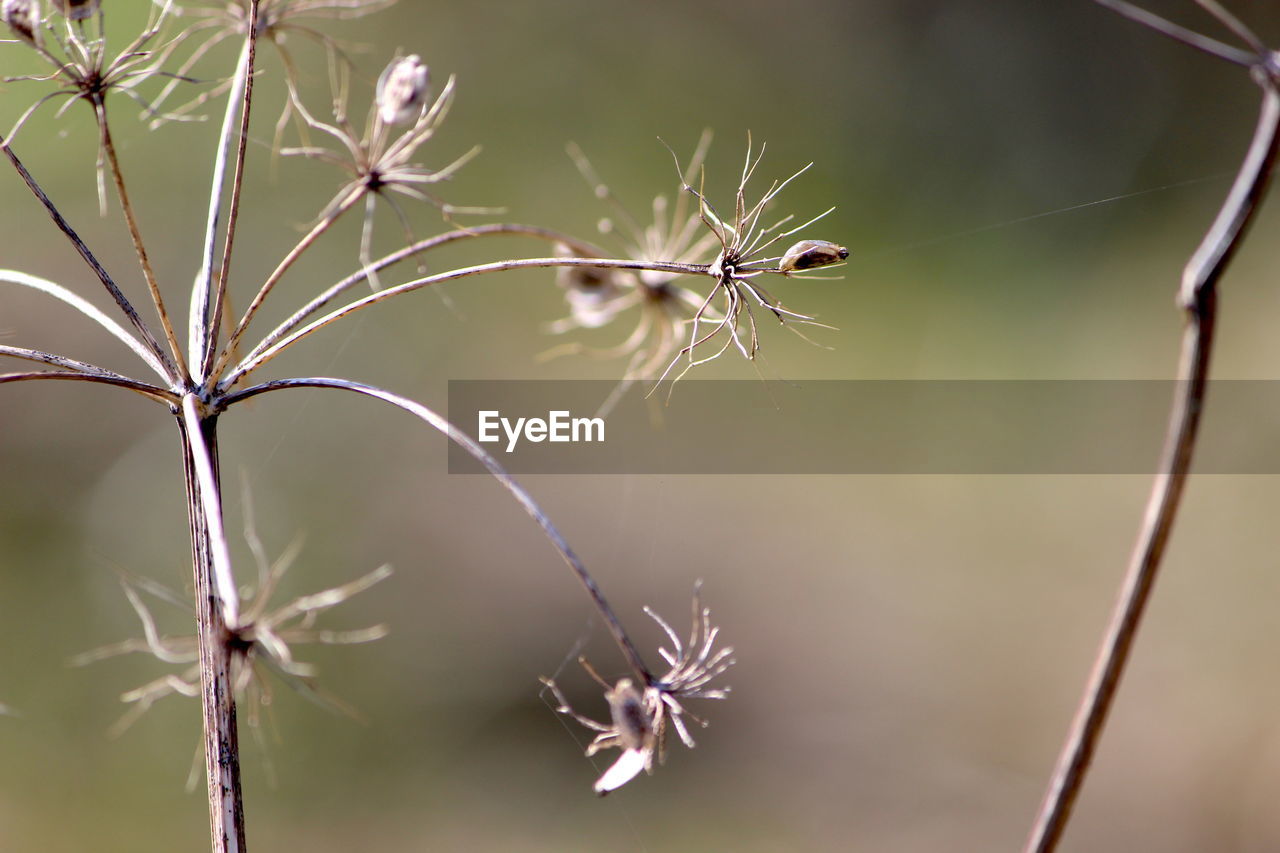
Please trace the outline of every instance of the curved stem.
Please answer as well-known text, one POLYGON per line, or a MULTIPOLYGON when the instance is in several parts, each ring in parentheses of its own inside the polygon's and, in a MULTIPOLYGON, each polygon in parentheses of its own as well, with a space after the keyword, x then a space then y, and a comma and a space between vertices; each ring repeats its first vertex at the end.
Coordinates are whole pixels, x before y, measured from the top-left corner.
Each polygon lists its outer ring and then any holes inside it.
POLYGON ((185 382, 189 377, 187 366, 159 289, 158 283, 147 252, 126 187, 107 118, 105 101, 100 101, 95 104, 102 148, 106 155, 128 231, 163 332, 173 355, 180 376, 185 382))
POLYGON ((57 227, 61 230, 106 289, 137 331, 143 343, 163 367, 162 374, 173 384, 177 384, 180 374, 170 358, 109 274, 33 178, 4 138, 0 138, 0 147, 31 192, 35 195, 57 227))
POLYGON ((1274 165, 1280 121, 1280 96, 1270 78, 1262 77, 1264 96, 1253 140, 1226 201, 1184 271, 1180 299, 1187 316, 1181 351, 1178 389, 1171 413, 1161 467, 1147 505, 1145 517, 1104 642, 1025 850, 1045 853, 1055 850, 1066 826, 1094 754, 1131 650, 1166 548, 1189 471, 1204 402, 1216 319, 1217 283, 1256 212, 1274 165))
POLYGON ((630 667, 645 684, 652 684, 653 677, 599 588, 581 561, 558 530, 525 489, 509 475, 481 445, 442 416, 416 402, 376 387, 348 380, 332 378, 295 378, 264 383, 227 396, 219 402, 219 410, 224 410, 236 403, 267 392, 292 388, 326 388, 344 390, 381 400, 413 415, 447 436, 483 465, 498 482, 502 484, 539 526, 589 595, 630 667))
POLYGON ((352 190, 309 231, 290 251, 266 280, 250 303, 222 349, 222 353, 214 363, 208 375, 215 376, 226 366, 253 317, 271 291, 297 259, 327 231, 338 219, 361 199, 366 191, 362 185, 352 190))
POLYGON ((118 382, 124 381, 139 390, 145 390, 150 394, 171 404, 177 402, 177 396, 163 388, 147 383, 139 382, 123 375, 96 365, 57 354, 29 348, 6 345, 0 345, 0 356, 7 356, 50 365, 100 378, 108 378, 118 382))
POLYGON ((1127 18, 1161 33, 1191 47, 1234 64, 1250 68, 1256 66, 1259 61, 1258 55, 1226 44, 1176 24, 1124 0, 1094 0, 1099 4, 1127 18))
POLYGON ((260 366, 300 339, 356 311, 403 294, 433 285, 474 275, 517 269, 569 266, 583 266, 618 269, 649 270, 695 275, 707 274, 708 265, 669 262, 590 258, 535 258, 503 261, 463 268, 418 279, 371 294, 333 311, 315 320, 260 352, 256 350, 245 358, 218 383, 218 389, 223 390, 232 387, 239 378, 260 366))
POLYGON ((326 305, 343 292, 369 279, 371 275, 414 256, 455 241, 477 237, 510 235, 527 236, 567 245, 571 250, 586 256, 600 256, 604 251, 596 246, 550 229, 520 224, 491 224, 452 231, 422 240, 377 260, 336 283, 306 304, 260 341, 246 359, 252 359, 297 327, 309 316, 326 305))
POLYGON ((68 304, 87 317, 100 325, 109 333, 121 341, 134 352, 164 380, 169 378, 164 366, 151 351, 95 306, 71 291, 49 280, 14 270, 0 270, 0 282, 6 282, 23 286, 42 292, 68 304))
POLYGON ((99 374, 87 373, 76 370, 69 371, 39 371, 19 373, 0 374, 0 384, 23 381, 42 380, 83 381, 120 387, 137 392, 153 400, 173 406, 175 401, 170 393, 154 386, 114 374, 106 373, 99 374))

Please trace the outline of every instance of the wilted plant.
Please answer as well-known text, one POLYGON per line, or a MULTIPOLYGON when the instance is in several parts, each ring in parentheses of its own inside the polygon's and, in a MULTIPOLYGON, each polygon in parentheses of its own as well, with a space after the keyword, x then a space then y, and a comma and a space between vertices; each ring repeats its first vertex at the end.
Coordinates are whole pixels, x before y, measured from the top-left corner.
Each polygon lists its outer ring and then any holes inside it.
MULTIPOLYGON (((653 376, 679 349, 683 327, 703 304, 703 296, 678 282, 680 274, 647 269, 636 272, 604 268, 569 267, 558 270, 556 280, 564 290, 571 315, 549 326, 554 334, 608 326, 635 307, 638 313, 635 327, 620 344, 605 349, 591 348, 577 341, 549 350, 546 356, 585 353, 600 358, 629 357, 622 382, 653 376)), ((625 256, 638 261, 674 260, 689 263, 709 263, 716 236, 703 230, 697 211, 688 210, 690 197, 681 188, 701 170, 711 141, 711 133, 705 130, 688 165, 680 174, 681 185, 673 206, 662 193, 653 199, 653 221, 642 227, 597 174, 581 148, 570 144, 569 153, 598 198, 608 203, 614 215, 599 220, 601 234, 622 232, 625 256)), ((571 256, 572 248, 558 243, 556 253, 571 256)))
POLYGON ((611 723, 604 724, 581 715, 573 710, 555 682, 547 678, 542 679, 559 703, 557 710, 598 734, 587 748, 586 753, 590 757, 603 749, 618 747, 623 753, 593 786, 598 794, 605 795, 634 778, 642 770, 652 774, 655 756, 660 764, 665 760, 667 721, 690 750, 695 746, 684 717, 701 727, 708 724, 687 710, 682 702, 691 699, 723 699, 728 697, 729 687, 714 688, 709 685, 734 663, 731 648, 714 649, 719 630, 710 624, 710 610, 701 605, 700 582, 695 588, 691 634, 687 642, 682 642, 673 628, 650 608, 644 608, 671 640, 673 650, 660 649, 659 653, 670 667, 666 673, 656 677, 646 670, 635 671, 636 681, 626 676, 611 687, 585 658, 579 658, 580 665, 603 688, 611 713, 611 723))
MULTIPOLYGON (((163 407, 175 421, 181 441, 191 539, 196 631, 193 639, 162 638, 139 590, 172 602, 185 600, 154 581, 126 580, 125 594, 142 623, 144 637, 91 653, 86 659, 139 650, 190 668, 125 694, 141 708, 169 693, 200 694, 214 851, 245 850, 235 698, 265 684, 254 676, 260 664, 301 688, 311 688, 311 672, 293 659, 290 643, 373 640, 381 629, 341 635, 323 633, 312 624, 317 614, 386 577, 384 568, 351 583, 274 607, 269 598, 290 559, 269 570, 263 557, 257 593, 243 601, 224 531, 218 421, 240 403, 271 392, 302 388, 342 390, 388 403, 449 436, 486 467, 536 521, 590 596, 635 676, 608 689, 615 715, 614 740, 597 739, 597 747, 622 746, 625 761, 605 782, 612 789, 660 759, 667 724, 690 746, 688 699, 724 697, 728 689, 709 686, 732 662, 695 595, 693 632, 686 644, 659 618, 674 647, 662 653, 670 669, 653 677, 586 568, 532 498, 478 443, 428 407, 385 389, 347 379, 303 376, 252 381, 268 362, 298 341, 374 304, 447 281, 511 269, 554 268, 602 276, 625 275, 645 293, 677 293, 693 324, 687 355, 722 333, 749 359, 759 347, 751 300, 782 320, 811 321, 784 308, 752 280, 765 273, 784 274, 844 259, 843 249, 801 249, 769 256, 770 249, 801 229, 781 230, 790 217, 763 228, 761 217, 788 180, 776 183, 749 207, 743 193, 760 159, 749 150, 731 220, 722 219, 692 181, 692 167, 680 179, 697 212, 688 213, 683 194, 656 240, 637 242, 631 258, 612 259, 570 235, 534 226, 500 223, 450 229, 383 257, 371 258, 372 201, 391 192, 437 204, 446 215, 459 210, 422 189, 450 177, 470 156, 437 166, 420 149, 438 130, 457 88, 452 77, 432 100, 428 67, 414 54, 396 57, 381 76, 363 129, 347 118, 348 61, 330 37, 301 23, 303 16, 356 17, 389 4, 387 0, 242 0, 194 5, 182 16, 171 1, 155 3, 149 24, 111 60, 105 24, 113 4, 3 0, 2 19, 19 38, 9 49, 34 50, 51 64, 51 91, 38 99, 0 144, 6 158, 127 319, 128 329, 65 286, 18 270, 0 269, 0 281, 38 291, 73 308, 130 348, 150 371, 141 379, 38 348, 0 344, 0 355, 45 365, 49 368, 0 375, 0 383, 40 380, 80 381, 127 389, 163 407), (349 176, 311 228, 249 292, 243 312, 232 316, 230 291, 258 63, 257 45, 264 37, 278 44, 291 29, 313 36, 327 47, 336 96, 333 122, 319 120, 303 104, 291 55, 280 53, 289 95, 278 133, 291 110, 339 145, 335 152, 304 142, 285 152, 338 163, 349 176), (189 103, 193 106, 226 94, 225 116, 218 126, 207 218, 190 293, 185 347, 165 302, 179 295, 153 271, 113 141, 107 94, 122 91, 151 116, 219 41, 233 38, 244 44, 230 76, 189 103), (62 96, 89 104, 100 136, 99 189, 104 207, 108 172, 157 318, 158 332, 138 312, 108 269, 43 190, 15 150, 13 136, 39 104, 62 96), (252 322, 281 279, 342 215, 364 199, 368 210, 357 269, 319 292, 273 329, 248 340, 252 322), (499 260, 379 286, 376 277, 394 265, 450 243, 496 235, 523 235, 557 247, 550 256, 499 260), (678 275, 712 279, 712 287, 701 298, 673 283, 678 275), (332 305, 361 282, 373 283, 375 292, 332 305), (181 45, 201 34, 207 38, 178 63, 181 45), (139 89, 165 80, 157 100, 149 103, 139 89), (694 237, 694 223, 710 229, 710 236, 694 237)), ((658 345, 633 347, 650 355, 670 352, 660 338, 658 345)), ((700 147, 693 161, 699 170, 706 147, 700 147)))

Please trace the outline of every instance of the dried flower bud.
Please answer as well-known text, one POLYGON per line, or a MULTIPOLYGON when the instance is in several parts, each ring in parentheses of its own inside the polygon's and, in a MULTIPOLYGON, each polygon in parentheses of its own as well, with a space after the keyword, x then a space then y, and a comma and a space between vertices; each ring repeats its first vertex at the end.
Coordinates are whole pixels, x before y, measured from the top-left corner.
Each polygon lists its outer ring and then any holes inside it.
POLYGON ((422 112, 429 95, 429 69, 416 54, 391 61, 380 77, 376 89, 376 100, 379 116, 385 124, 401 124, 413 119, 422 112))
POLYGON ((847 249, 829 241, 811 240, 802 240, 789 248, 783 256, 779 266, 780 271, 787 272, 806 270, 838 263, 847 259, 849 253, 847 249))
POLYGON ((70 20, 82 20, 97 12, 100 6, 100 0, 53 0, 54 6, 70 20))
POLYGON ((35 45, 37 38, 37 27, 39 23, 39 8, 37 0, 4 0, 0 5, 0 17, 16 35, 35 45))

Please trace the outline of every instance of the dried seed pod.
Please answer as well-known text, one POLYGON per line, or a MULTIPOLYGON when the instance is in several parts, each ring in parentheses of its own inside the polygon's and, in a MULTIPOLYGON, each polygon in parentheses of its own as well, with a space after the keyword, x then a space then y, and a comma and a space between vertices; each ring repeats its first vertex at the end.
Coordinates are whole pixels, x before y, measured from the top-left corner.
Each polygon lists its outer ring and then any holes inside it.
POLYGON ((100 6, 100 0, 53 0, 54 6, 70 20, 82 20, 89 17, 98 11, 100 6))
POLYGON ((783 272, 789 272, 806 270, 838 263, 847 259, 849 253, 846 248, 832 242, 816 240, 802 240, 790 247, 783 256, 778 268, 783 272))
POLYGON ((17 36, 33 44, 37 43, 37 28, 40 19, 39 8, 37 0, 4 0, 0 5, 0 17, 17 36))
POLYGON ((416 54, 392 60, 380 77, 376 89, 376 100, 379 116, 385 124, 401 124, 414 119, 421 114, 429 95, 429 69, 416 54))

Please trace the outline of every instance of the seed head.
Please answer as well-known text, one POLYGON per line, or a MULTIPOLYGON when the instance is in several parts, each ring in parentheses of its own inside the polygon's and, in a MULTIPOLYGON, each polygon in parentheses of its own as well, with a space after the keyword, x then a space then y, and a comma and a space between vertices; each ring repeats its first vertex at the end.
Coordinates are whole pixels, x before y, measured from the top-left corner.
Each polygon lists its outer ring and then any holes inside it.
POLYGON ((100 4, 100 0, 53 0, 54 6, 70 20, 82 20, 89 17, 98 11, 100 4))
POLYGON ((790 247, 783 256, 779 264, 779 269, 785 273, 812 269, 838 263, 847 259, 849 254, 846 248, 832 242, 819 240, 801 240, 790 247))
POLYGON ((37 0, 4 0, 0 5, 0 17, 17 36, 35 45, 37 38, 37 27, 40 19, 39 8, 37 0))
POLYGON ((692 749, 695 744, 689 732, 689 722, 705 727, 706 721, 692 714, 683 704, 690 699, 726 699, 729 694, 729 687, 712 687, 711 683, 734 663, 732 648, 715 648, 720 628, 711 625, 709 610, 701 605, 700 582, 695 587, 693 606, 693 627, 688 641, 682 641, 671 626, 649 608, 645 609, 672 641, 673 650, 660 648, 659 653, 671 668, 661 678, 646 674, 640 683, 624 677, 611 687, 583 657, 579 662, 590 676, 604 688, 611 715, 611 723, 603 723, 581 715, 574 711, 555 682, 545 678, 541 679, 558 702, 556 709, 597 734, 586 750, 587 757, 607 748, 619 748, 623 752, 595 783, 594 789, 601 797, 620 787, 644 771, 651 774, 655 763, 664 761, 668 721, 685 745, 692 749))
POLYGON ((429 69, 416 54, 392 60, 379 79, 376 89, 376 99, 379 116, 383 123, 390 125, 407 123, 420 115, 429 98, 429 69))

